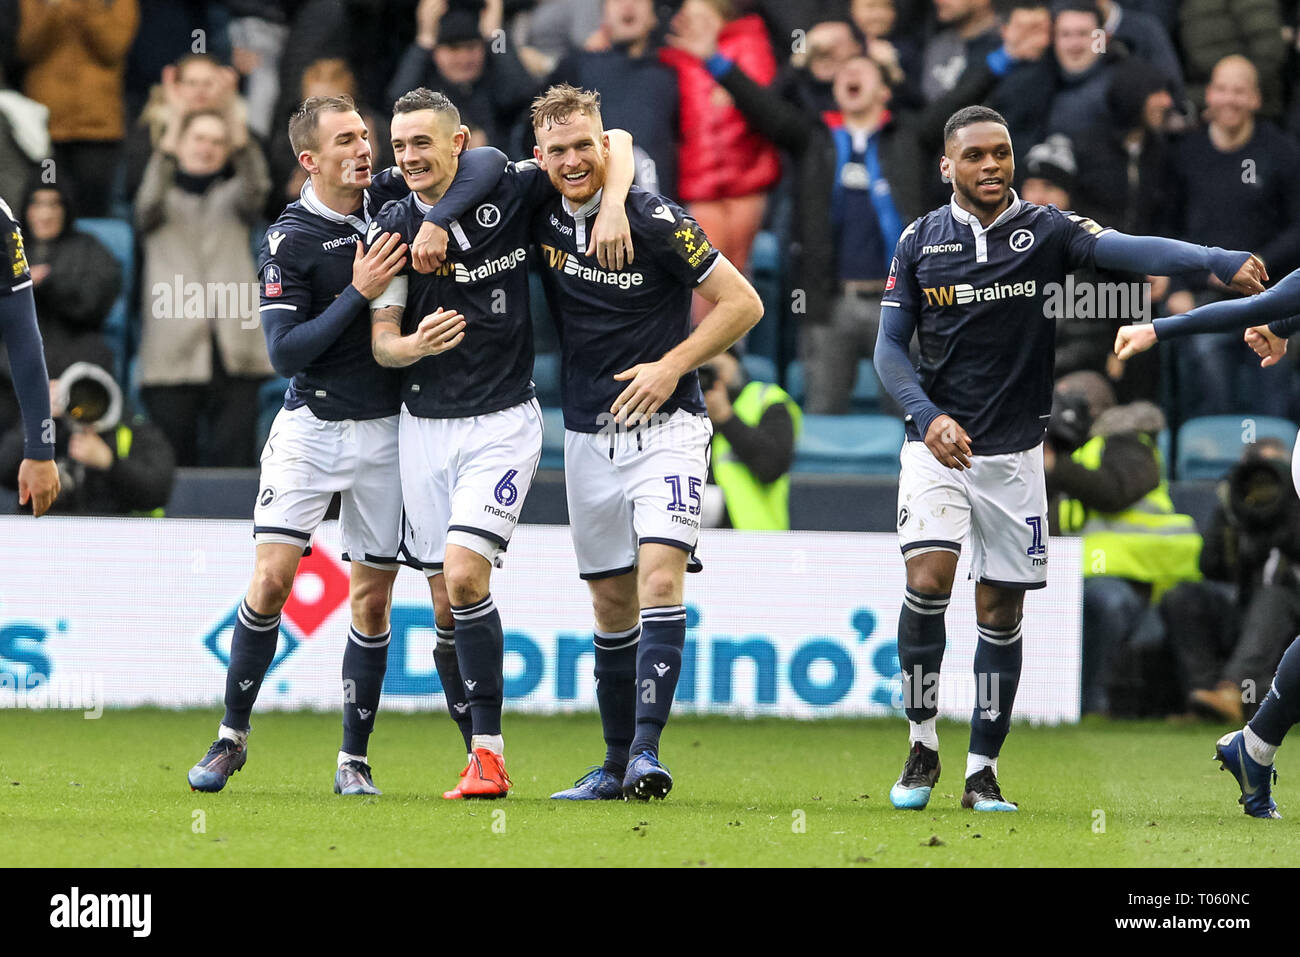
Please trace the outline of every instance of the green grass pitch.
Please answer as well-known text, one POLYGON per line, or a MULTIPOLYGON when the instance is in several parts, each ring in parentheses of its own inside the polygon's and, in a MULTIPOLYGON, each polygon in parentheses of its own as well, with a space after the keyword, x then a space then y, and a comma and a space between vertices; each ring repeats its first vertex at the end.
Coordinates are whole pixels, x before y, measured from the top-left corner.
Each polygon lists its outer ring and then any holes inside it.
POLYGON ((340 798, 331 790, 340 723, 337 714, 255 714, 249 762, 218 795, 191 793, 184 775, 213 737, 217 712, 108 711, 97 721, 76 712, 0 712, 0 825, 7 864, 21 866, 747 866, 1267 866, 1293 863, 1300 848, 1300 775, 1287 774, 1286 748, 1278 800, 1286 821, 1246 819, 1237 803, 1235 782, 1210 759, 1219 727, 1093 722, 1062 728, 1014 727, 999 773, 1005 793, 1023 809, 1017 814, 976 814, 959 808, 967 729, 958 723, 940 724, 943 776, 927 811, 896 811, 886 797, 906 754, 902 720, 804 722, 676 717, 665 734, 663 756, 678 782, 666 802, 575 804, 547 801, 548 794, 568 784, 603 751, 596 716, 506 716, 507 756, 516 789, 497 803, 442 801, 463 763, 459 737, 444 714, 382 715, 370 752, 382 798, 340 798))

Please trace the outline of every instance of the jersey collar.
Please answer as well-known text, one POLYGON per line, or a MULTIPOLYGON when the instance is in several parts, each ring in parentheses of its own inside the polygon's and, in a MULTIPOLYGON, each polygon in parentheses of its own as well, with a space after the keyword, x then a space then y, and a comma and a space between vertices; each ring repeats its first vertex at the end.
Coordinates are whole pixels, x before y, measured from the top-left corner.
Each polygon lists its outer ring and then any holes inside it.
POLYGON ((950 211, 953 218, 958 222, 969 226, 973 233, 976 249, 976 262, 987 262, 987 236, 992 230, 1016 217, 1022 209, 1022 202, 1014 189, 1009 189, 1013 202, 987 227, 983 227, 976 216, 957 205, 955 193, 950 202, 950 211))
POLYGON ((333 222, 349 224, 358 232, 364 235, 367 231, 368 224, 370 220, 370 206, 368 192, 363 190, 362 218, 352 215, 341 214, 331 209, 318 199, 310 179, 303 185, 300 195, 302 206, 316 215, 333 222))
POLYGON ((587 224, 598 213, 603 191, 603 186, 585 203, 576 209, 572 209, 567 198, 562 197, 562 206, 565 212, 573 218, 575 223, 575 244, 580 252, 586 249, 587 243, 587 224))

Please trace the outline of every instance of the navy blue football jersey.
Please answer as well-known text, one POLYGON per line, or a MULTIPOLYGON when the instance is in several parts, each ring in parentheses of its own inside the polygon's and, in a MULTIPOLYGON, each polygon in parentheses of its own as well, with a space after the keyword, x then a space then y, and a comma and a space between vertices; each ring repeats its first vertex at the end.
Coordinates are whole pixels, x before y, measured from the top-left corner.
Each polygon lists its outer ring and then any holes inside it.
MULTIPOLYGON (((920 349, 919 382, 931 401, 967 431, 974 454, 989 455, 1025 450, 1042 442, 1050 413, 1054 365, 1056 321, 1047 314, 1046 301, 1070 271, 1092 266, 1097 238, 1107 230, 1090 219, 1022 201, 1013 194, 1012 205, 986 229, 953 202, 916 220, 900 236, 881 306, 905 308, 915 316, 920 349)), ((906 433, 911 440, 923 439, 909 419, 906 433)))
MULTIPOLYGON (((636 259, 621 271, 602 269, 596 258, 584 256, 590 229, 599 210, 600 194, 573 213, 557 191, 534 216, 533 240, 540 248, 539 264, 550 309, 556 323, 562 351, 562 398, 565 428, 577 432, 599 433, 609 422, 610 407, 627 386, 613 376, 638 364, 656 361, 690 335, 692 291, 709 275, 720 256, 695 220, 669 199, 633 186, 625 203, 636 259)), ((677 409, 704 415, 705 407, 695 371, 681 378, 675 391, 659 410, 667 414, 677 409)))
MULTIPOLYGON (((450 223, 447 261, 432 274, 419 274, 408 265, 404 272, 408 285, 402 323, 403 335, 412 334, 423 318, 441 307, 463 313, 466 321, 464 339, 454 348, 437 356, 426 356, 403 369, 402 400, 412 415, 431 418, 459 418, 486 414, 517 405, 534 397, 532 374, 534 355, 528 276, 529 223, 532 210, 555 192, 546 174, 532 161, 509 165, 488 197, 465 215, 450 223)), ((413 193, 387 205, 370 229, 375 238, 383 232, 398 232, 411 243, 430 207, 413 193)))
POLYGON ((24 249, 22 233, 9 207, 4 200, 0 198, 0 250, 3 254, 2 264, 3 274, 0 278, 0 294, 7 294, 32 287, 32 281, 24 249))
MULTIPOLYGON (((290 204, 268 230, 258 253, 261 299, 260 315, 269 341, 272 323, 307 323, 318 317, 350 285, 356 244, 362 242, 372 216, 379 211, 379 199, 405 193, 405 184, 394 168, 375 175, 359 209, 347 217, 330 209, 317 200, 309 182, 299 200, 290 204)), ((400 377, 395 370, 382 367, 372 357, 368 307, 362 299, 353 319, 339 336, 302 369, 294 373, 285 395, 285 408, 294 409, 306 405, 322 420, 373 419, 398 413, 400 377)))

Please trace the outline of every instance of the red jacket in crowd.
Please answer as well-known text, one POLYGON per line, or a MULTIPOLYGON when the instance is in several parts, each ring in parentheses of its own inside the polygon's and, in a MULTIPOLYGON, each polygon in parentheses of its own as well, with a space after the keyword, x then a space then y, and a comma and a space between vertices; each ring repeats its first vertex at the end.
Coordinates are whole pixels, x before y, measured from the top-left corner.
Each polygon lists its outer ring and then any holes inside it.
MULTIPOLYGON (((698 58, 667 47, 660 52, 661 60, 677 72, 680 101, 679 200, 686 202, 732 198, 768 191, 780 178, 779 152, 771 143, 756 133, 698 58)), ((724 25, 718 40, 719 52, 736 63, 745 74, 764 86, 772 84, 778 70, 764 23, 758 15, 750 14, 724 25)))

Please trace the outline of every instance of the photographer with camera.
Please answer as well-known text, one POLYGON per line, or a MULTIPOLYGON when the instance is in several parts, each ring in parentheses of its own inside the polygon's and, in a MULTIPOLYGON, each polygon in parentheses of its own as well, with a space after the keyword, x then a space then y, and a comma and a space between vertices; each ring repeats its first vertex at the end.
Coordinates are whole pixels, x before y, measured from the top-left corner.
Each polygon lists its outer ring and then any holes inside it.
MULTIPOLYGON (((63 491, 53 509, 69 513, 102 515, 144 513, 160 515, 171 493, 175 458, 161 431, 142 416, 126 414, 121 388, 105 369, 85 362, 69 365, 60 378, 50 381, 51 411, 56 421, 54 457, 63 491)), ((0 439, 0 482, 11 488, 17 487, 18 466, 23 454, 23 431, 17 427, 0 439)))
POLYGON ((1242 723, 1248 706, 1260 701, 1286 647, 1300 628, 1300 501, 1292 485, 1288 449, 1278 440, 1265 439, 1247 446, 1241 460, 1218 487, 1219 503, 1206 536, 1199 564, 1206 580, 1180 585, 1163 598, 1161 608, 1188 708, 1204 717, 1242 723))
POLYGON ((728 527, 753 530, 789 530, 789 472, 794 456, 794 447, 803 414, 792 398, 776 384, 749 381, 735 353, 728 349, 699 369, 700 384, 714 429, 709 484, 706 488, 701 518, 704 527, 728 527))
POLYGON ((1197 559, 1202 543, 1192 518, 1176 513, 1165 483, 1155 436, 1166 426, 1161 409, 1145 401, 1116 407, 1110 385, 1099 373, 1087 371, 1064 376, 1058 383, 1044 451, 1044 467, 1049 499, 1049 528, 1053 533, 1083 536, 1083 624, 1082 711, 1110 713, 1112 685, 1122 684, 1120 663, 1136 649, 1158 645, 1159 616, 1151 609, 1165 590, 1182 581, 1198 578, 1197 559))

